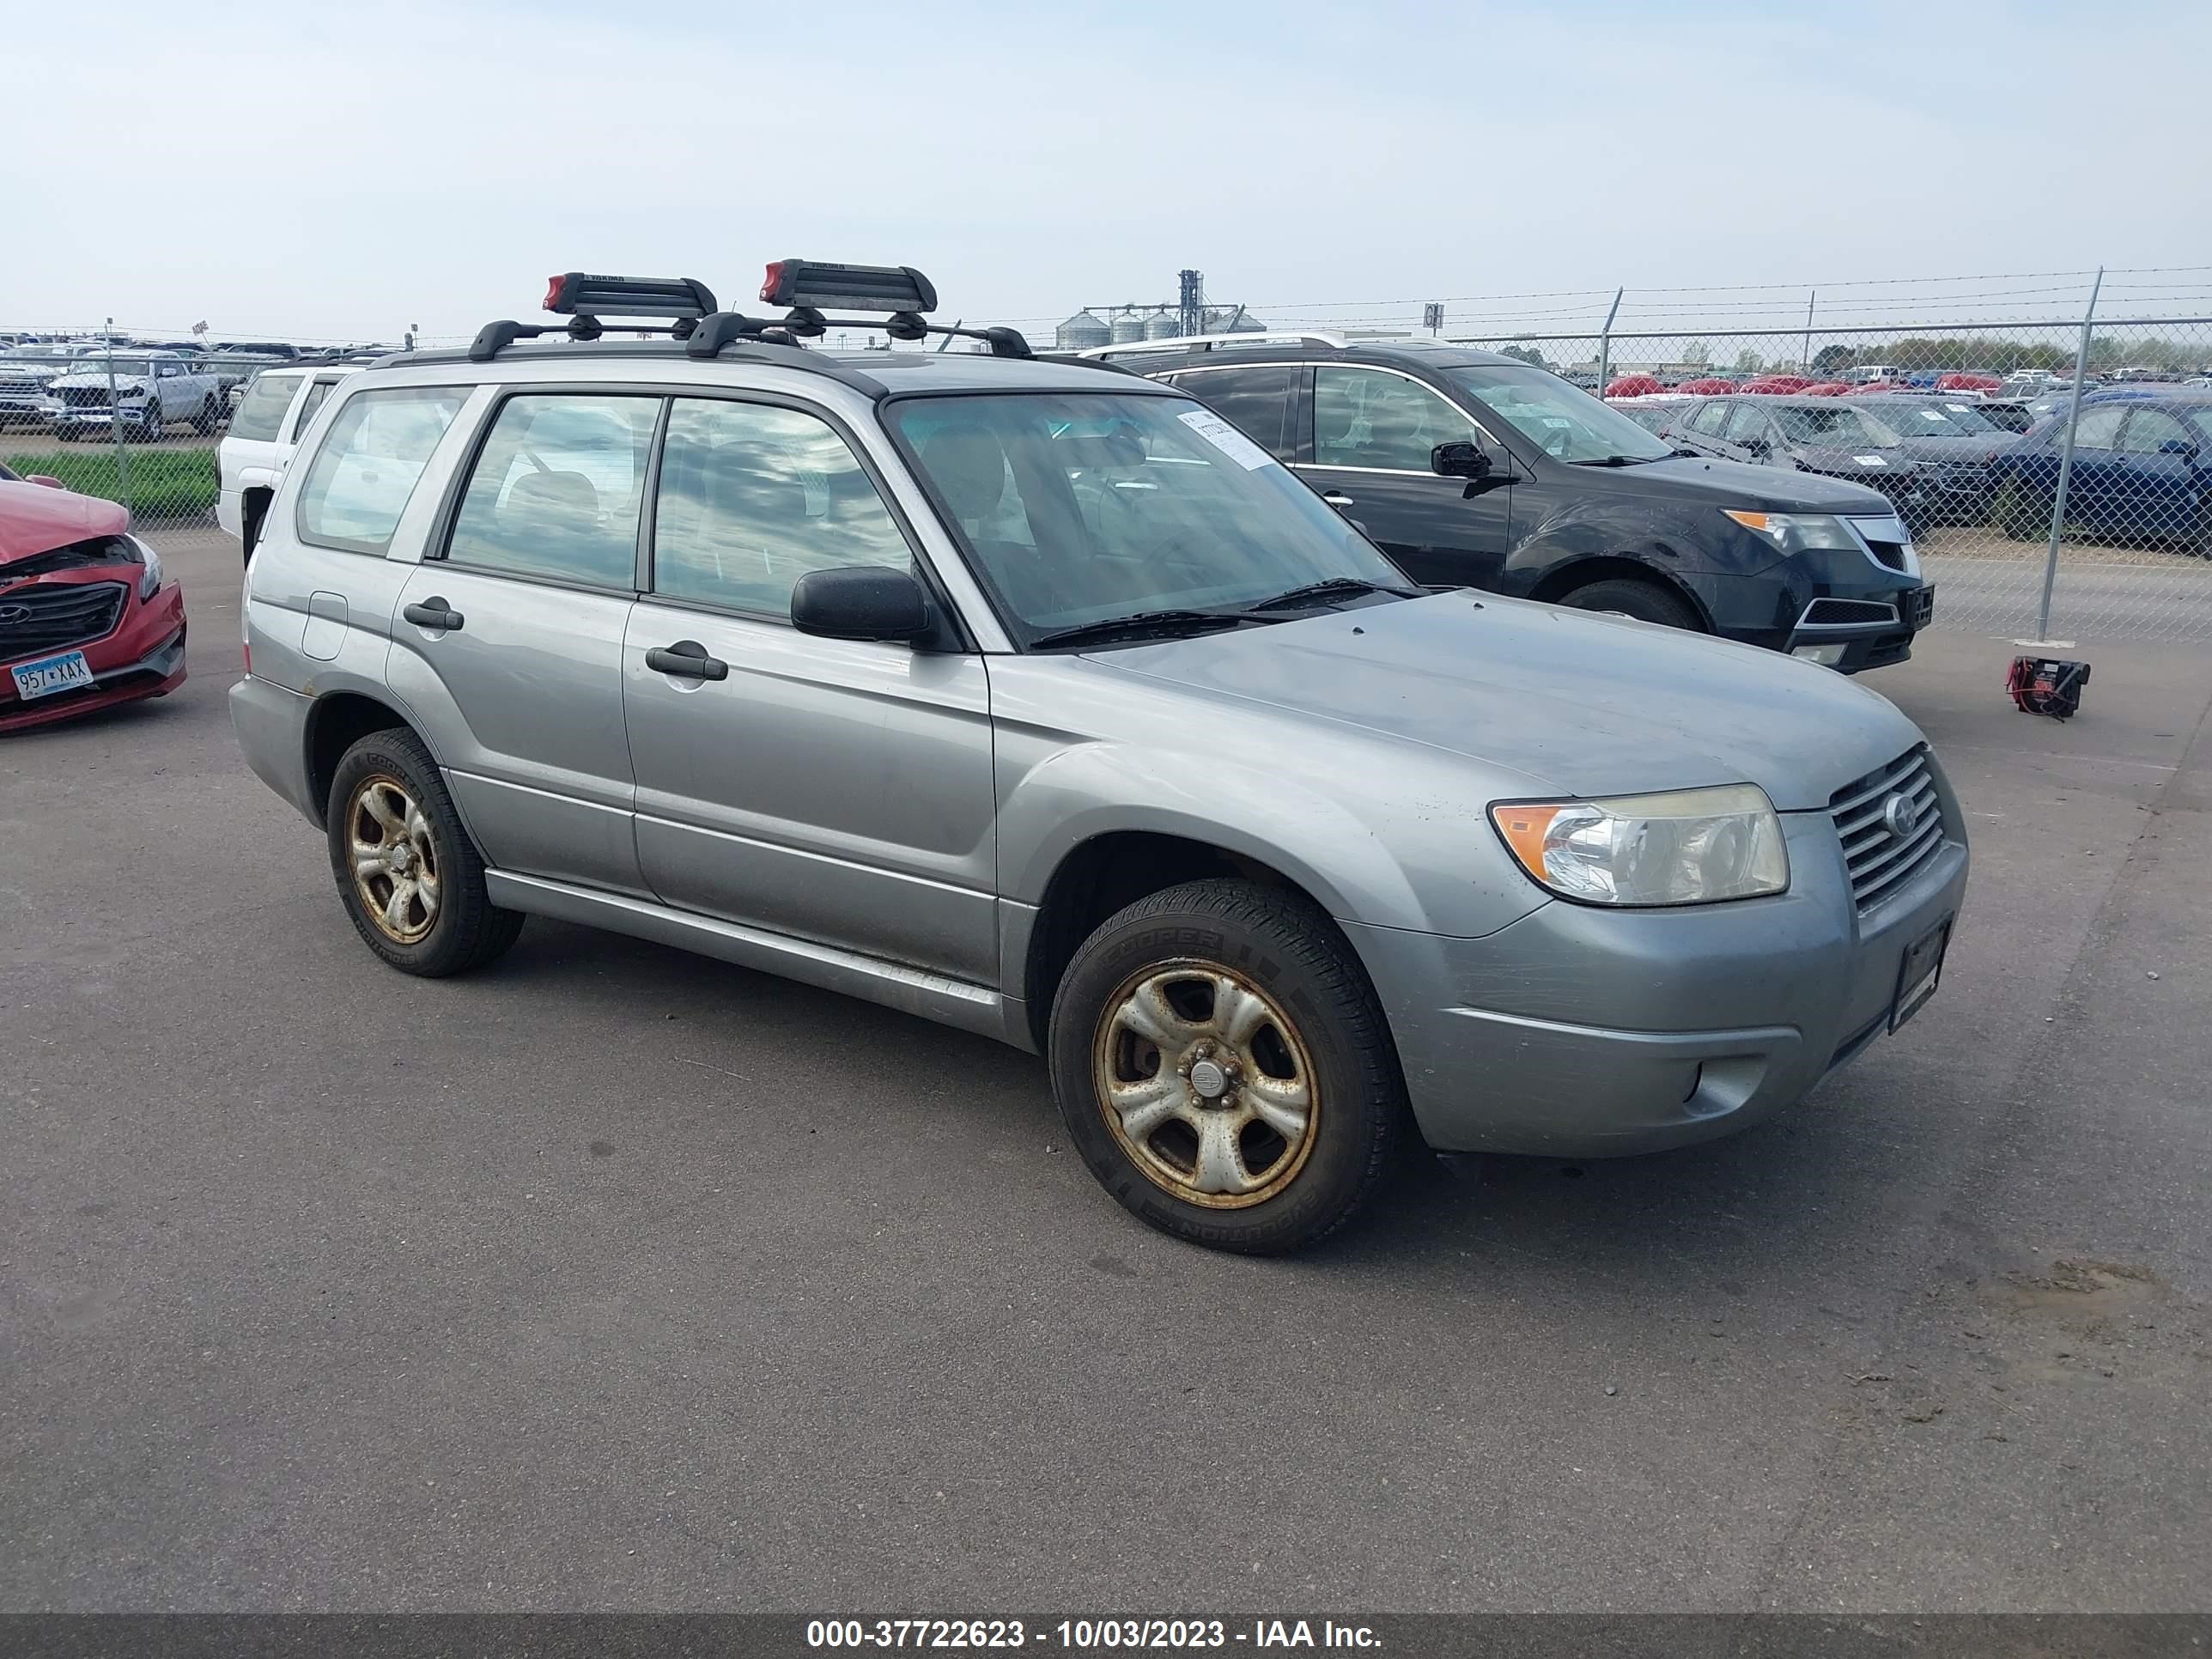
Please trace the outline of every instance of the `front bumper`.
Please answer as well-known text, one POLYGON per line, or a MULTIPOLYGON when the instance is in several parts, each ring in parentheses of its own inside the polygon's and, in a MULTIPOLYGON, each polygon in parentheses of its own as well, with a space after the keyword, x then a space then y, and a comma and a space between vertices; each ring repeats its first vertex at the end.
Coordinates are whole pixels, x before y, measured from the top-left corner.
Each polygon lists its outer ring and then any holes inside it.
POLYGON ((1925 867, 1862 914, 1855 908, 1835 826, 1824 811, 1784 814, 1792 875, 1790 890, 1774 898, 1669 910, 1612 910, 1555 900, 1492 935, 1470 939, 1345 924, 1387 1010, 1415 1116, 1429 1145, 1439 1150, 1599 1158, 1662 1150, 1731 1133, 1792 1104, 1886 1030, 1905 949, 1958 915, 1969 864, 1957 802, 1940 783, 1949 840, 1925 867))
POLYGON ((25 702, 17 697, 13 679, 3 672, 8 665, 0 662, 0 734, 54 723, 114 705, 166 695, 186 678, 186 624, 181 590, 172 581, 146 603, 131 599, 118 628, 103 639, 71 648, 82 649, 94 680, 91 685, 25 702))

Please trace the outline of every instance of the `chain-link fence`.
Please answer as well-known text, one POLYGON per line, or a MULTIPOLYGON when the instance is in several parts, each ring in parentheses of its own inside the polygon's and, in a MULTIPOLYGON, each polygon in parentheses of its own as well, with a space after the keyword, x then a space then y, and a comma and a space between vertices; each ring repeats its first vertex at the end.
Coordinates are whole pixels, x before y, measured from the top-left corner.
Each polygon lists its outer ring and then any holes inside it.
POLYGON ((1548 368, 1587 387, 1687 451, 1719 459, 1840 477, 1880 489, 1913 529, 1926 574, 1937 586, 1936 625, 2008 637, 2212 639, 2212 315, 2115 321, 1772 331, 1633 331, 1466 338, 1548 368))
MULTIPOLYGON (((1607 307, 1577 295, 1549 333, 1550 317, 1519 316, 1511 332, 1446 328, 1447 337, 1523 358, 1584 386, 1686 450, 1717 458, 1849 477, 1888 495, 1913 529, 1926 572, 1937 586, 1936 625, 2008 637, 2212 639, 2212 291, 2118 276, 2097 320, 2095 288, 2006 289, 1979 303, 2055 308, 2073 301, 2075 314, 2018 322, 1695 328, 1598 325, 1607 307), (2153 300, 2191 301, 2174 315, 2142 315, 2153 300)), ((137 331, 137 345, 92 337, 0 346, 0 467, 126 503, 142 531, 214 532, 218 445, 252 374, 305 366, 249 350, 201 352, 137 331)), ((1393 316, 1300 315, 1297 324, 1381 334, 1407 331, 1393 316)), ((1861 304, 1906 318, 1938 310, 1944 299, 1885 289, 1861 304)), ((1778 315, 1776 299, 1700 300, 1698 319, 1778 315)), ((1296 307, 1255 307, 1245 325, 1285 326, 1296 307)))

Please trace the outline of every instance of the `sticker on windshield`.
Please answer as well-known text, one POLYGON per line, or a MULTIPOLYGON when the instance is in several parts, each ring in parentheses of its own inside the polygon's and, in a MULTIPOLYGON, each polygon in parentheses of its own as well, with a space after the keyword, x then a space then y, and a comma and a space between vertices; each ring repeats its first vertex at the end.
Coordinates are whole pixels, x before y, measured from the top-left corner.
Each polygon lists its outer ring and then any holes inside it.
POLYGON ((1853 458, 1858 464, 1871 467, 1881 467, 1886 465, 1886 458, 1878 454, 1858 454, 1853 458))
MULTIPOLYGON (((1941 412, 1933 409, 1923 409, 1919 412, 1923 419, 1940 423, 1943 421, 1941 412)), ((1950 406, 1954 410, 1960 409, 1960 405, 1954 404, 1950 406)))
POLYGON ((1208 410, 1194 410, 1178 416, 1181 421, 1245 470, 1255 470, 1272 464, 1273 458, 1230 423, 1208 410))

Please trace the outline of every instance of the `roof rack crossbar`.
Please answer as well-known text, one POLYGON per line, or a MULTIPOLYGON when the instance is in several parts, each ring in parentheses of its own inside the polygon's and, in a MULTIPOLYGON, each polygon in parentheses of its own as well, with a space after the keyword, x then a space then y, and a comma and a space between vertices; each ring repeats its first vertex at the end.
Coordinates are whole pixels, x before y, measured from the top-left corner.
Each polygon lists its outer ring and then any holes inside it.
POLYGON ((1118 356, 1171 351, 1200 346, 1210 351, 1224 344, 1317 343, 1340 349, 1352 343, 1345 335, 1329 331, 1307 330, 1234 332, 1173 337, 1153 340, 1122 343, 1087 349, 1076 355, 1086 358, 1102 360, 1118 356))
POLYGON ((917 313, 898 313, 878 318, 832 318, 808 307, 798 307, 783 319, 749 318, 739 313, 718 312, 699 320, 686 343, 687 352, 696 357, 714 357, 724 345, 741 339, 761 339, 780 343, 818 337, 831 329, 881 329, 896 339, 917 340, 930 335, 981 340, 989 345, 993 356, 1030 360, 1035 354, 1020 331, 1004 326, 973 328, 927 323, 917 313))

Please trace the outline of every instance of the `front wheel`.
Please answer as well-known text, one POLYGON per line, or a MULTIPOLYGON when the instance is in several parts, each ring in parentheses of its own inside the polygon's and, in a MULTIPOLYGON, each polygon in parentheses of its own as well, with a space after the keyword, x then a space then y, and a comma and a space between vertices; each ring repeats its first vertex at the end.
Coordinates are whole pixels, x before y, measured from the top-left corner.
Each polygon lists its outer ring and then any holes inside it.
POLYGON ((218 409, 215 398, 210 398, 204 400, 200 411, 192 422, 194 430, 201 435, 211 435, 216 428, 218 419, 218 409))
POLYGON ((2006 478, 1999 486, 1993 501, 1992 517, 1998 528, 2010 539, 2027 540, 2048 526, 2048 508, 2039 514, 2021 483, 2016 478, 2006 478))
POLYGON ((1361 967, 1326 915, 1300 896, 1239 879, 1189 882, 1135 902, 1104 922, 1076 952, 1053 1003, 1049 1048, 1055 1097, 1072 1139, 1096 1177, 1122 1206, 1156 1228, 1196 1243, 1247 1254, 1278 1254, 1313 1244, 1352 1218, 1379 1188, 1410 1127, 1404 1086, 1382 1014, 1361 967))
POLYGON ((362 737, 346 751, 337 768, 325 813, 330 861, 348 914, 364 942, 388 965, 422 976, 446 976, 479 967, 506 952, 521 931, 523 915, 492 906, 486 890, 483 862, 463 826, 434 760, 414 733, 393 727, 362 737))
POLYGON ((1654 583, 1629 578, 1612 578, 1594 582, 1565 595, 1560 602, 1565 605, 1694 631, 1700 628, 1697 615, 1686 600, 1654 583))

